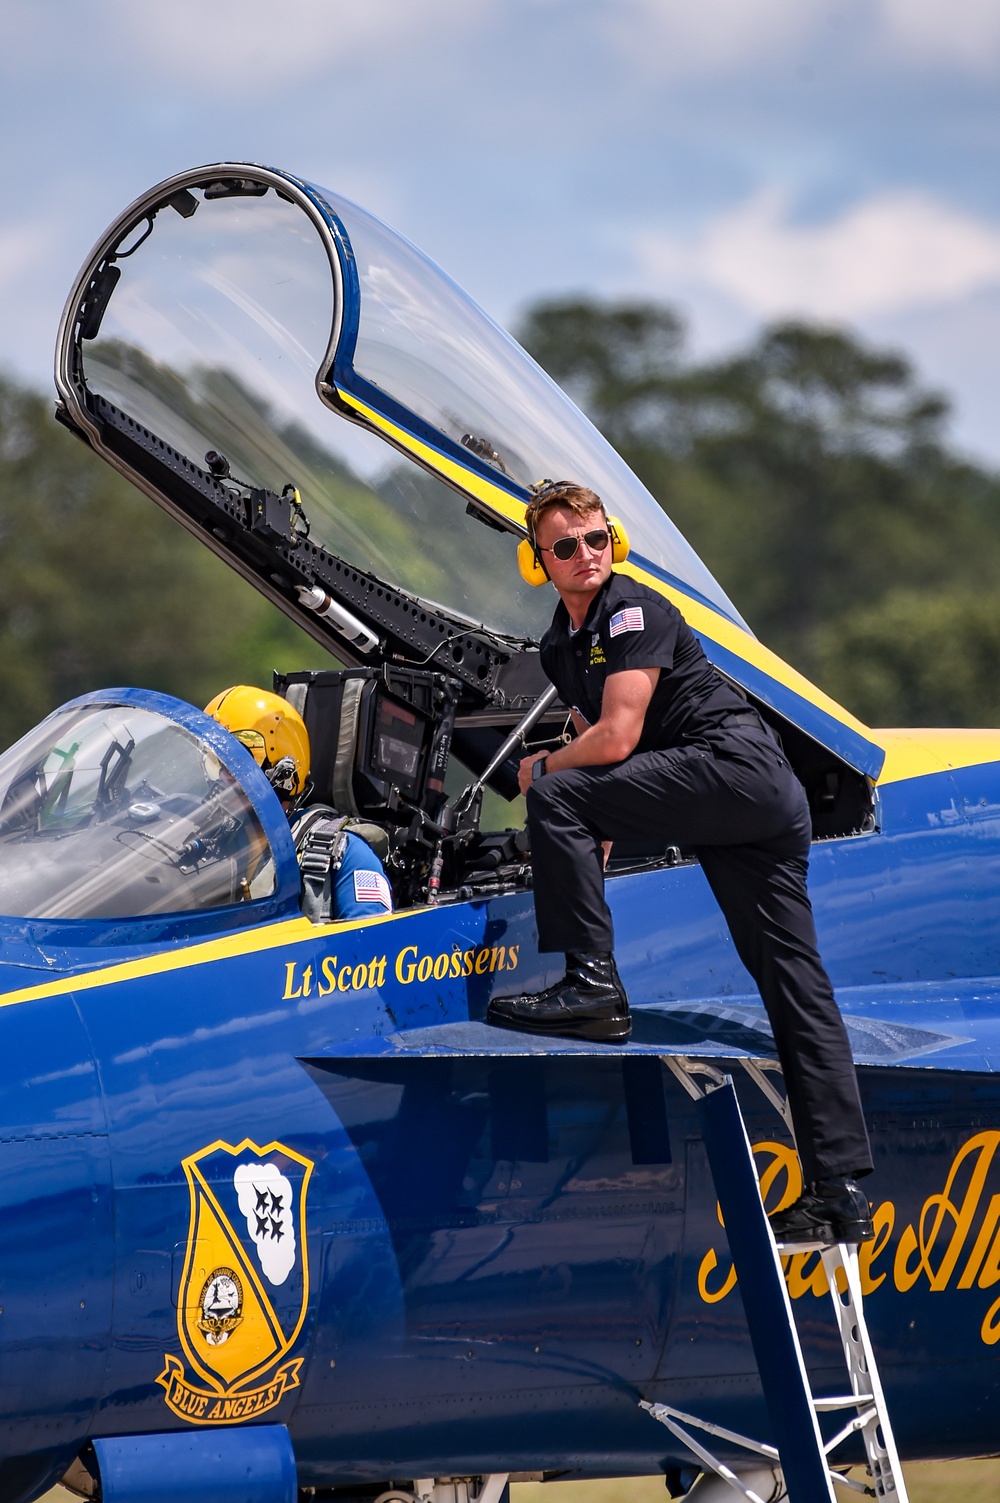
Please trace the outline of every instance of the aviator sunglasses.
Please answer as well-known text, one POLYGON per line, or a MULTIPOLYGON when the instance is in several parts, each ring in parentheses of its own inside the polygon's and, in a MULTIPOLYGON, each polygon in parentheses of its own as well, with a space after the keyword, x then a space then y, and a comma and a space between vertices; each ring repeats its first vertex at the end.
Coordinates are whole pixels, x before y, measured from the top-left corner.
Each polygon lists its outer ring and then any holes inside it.
POLYGON ((608 546, 610 539, 609 531, 603 527, 585 532, 582 537, 568 536, 558 539, 549 549, 536 544, 537 552, 550 552, 561 561, 569 561, 576 554, 581 540, 592 552, 601 552, 608 546))

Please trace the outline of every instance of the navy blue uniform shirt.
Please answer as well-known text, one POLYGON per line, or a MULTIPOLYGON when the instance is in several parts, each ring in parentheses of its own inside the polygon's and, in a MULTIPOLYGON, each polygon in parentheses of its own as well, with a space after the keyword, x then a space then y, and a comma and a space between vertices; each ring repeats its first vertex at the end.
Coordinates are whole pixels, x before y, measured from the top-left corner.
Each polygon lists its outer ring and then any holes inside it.
POLYGON ((647 711, 637 752, 664 749, 688 743, 725 723, 733 714, 748 712, 748 704, 713 668, 680 612, 662 595, 622 574, 613 573, 592 602, 581 630, 572 635, 567 609, 560 599, 551 625, 541 642, 541 665, 565 704, 574 708, 592 725, 600 719, 604 686, 607 676, 625 670, 657 667, 662 670, 647 711))

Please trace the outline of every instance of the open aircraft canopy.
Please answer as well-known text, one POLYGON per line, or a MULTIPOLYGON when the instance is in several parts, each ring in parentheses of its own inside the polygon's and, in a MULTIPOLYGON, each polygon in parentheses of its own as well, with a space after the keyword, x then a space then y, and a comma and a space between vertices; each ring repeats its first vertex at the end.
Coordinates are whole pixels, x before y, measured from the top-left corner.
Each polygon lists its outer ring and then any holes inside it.
POLYGON ((553 596, 520 580, 515 554, 530 484, 544 477, 575 479, 592 486, 627 527, 633 549, 625 570, 666 593, 683 611, 714 663, 763 703, 855 769, 875 777, 883 756, 858 723, 761 646, 666 514, 592 425, 516 343, 419 251, 357 205, 285 173, 246 164, 216 164, 171 177, 130 206, 95 247, 71 294, 60 331, 56 372, 64 420, 343 660, 433 663, 461 680, 467 705, 518 706, 535 696, 541 686, 531 651, 549 620, 553 596))

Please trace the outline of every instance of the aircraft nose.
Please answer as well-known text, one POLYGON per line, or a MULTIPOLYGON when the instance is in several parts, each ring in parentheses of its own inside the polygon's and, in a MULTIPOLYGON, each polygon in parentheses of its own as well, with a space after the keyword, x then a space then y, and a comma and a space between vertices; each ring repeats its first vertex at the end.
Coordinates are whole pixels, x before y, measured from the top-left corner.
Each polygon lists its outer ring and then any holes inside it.
POLYGON ((20 1003, 0 1000, 0 1433, 0 1496, 9 1501, 32 1496, 60 1475, 88 1433, 104 1375, 111 1324, 113 1247, 110 1158, 97 1069, 73 997, 64 995, 20 1003))

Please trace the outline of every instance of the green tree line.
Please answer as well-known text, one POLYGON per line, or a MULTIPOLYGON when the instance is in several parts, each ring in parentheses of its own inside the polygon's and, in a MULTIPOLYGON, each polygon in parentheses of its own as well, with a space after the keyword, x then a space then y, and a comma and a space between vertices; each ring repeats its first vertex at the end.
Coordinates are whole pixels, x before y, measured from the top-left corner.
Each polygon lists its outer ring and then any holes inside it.
POLYGON ((796 323, 771 326, 739 353, 715 362, 694 362, 685 355, 683 326, 674 311, 657 304, 558 300, 535 306, 519 331, 523 343, 604 432, 701 555, 758 637, 844 705, 872 725, 1000 725, 1000 478, 958 456, 946 444, 947 401, 923 388, 905 357, 869 348, 845 332, 796 323))
MULTIPOLYGON (((844 332, 797 324, 768 328, 745 349, 719 362, 689 357, 680 319, 664 305, 563 299, 532 307, 519 332, 523 343, 590 415, 693 544, 760 638, 858 715, 874 724, 1000 725, 1000 478, 958 456, 947 444, 947 402, 924 389, 905 358, 867 347, 844 332)), ((7 380, 0 385, 0 744, 7 745, 57 704, 88 689, 128 683, 158 688, 200 704, 232 681, 269 683, 271 669, 330 665, 329 655, 53 420, 51 400, 7 380)))
POLYGON ((224 564, 54 420, 52 401, 9 381, 0 381, 0 747, 6 746, 61 702, 92 689, 124 685, 148 686, 203 705, 222 688, 240 681, 269 685, 272 667, 329 666, 330 656, 224 564))

